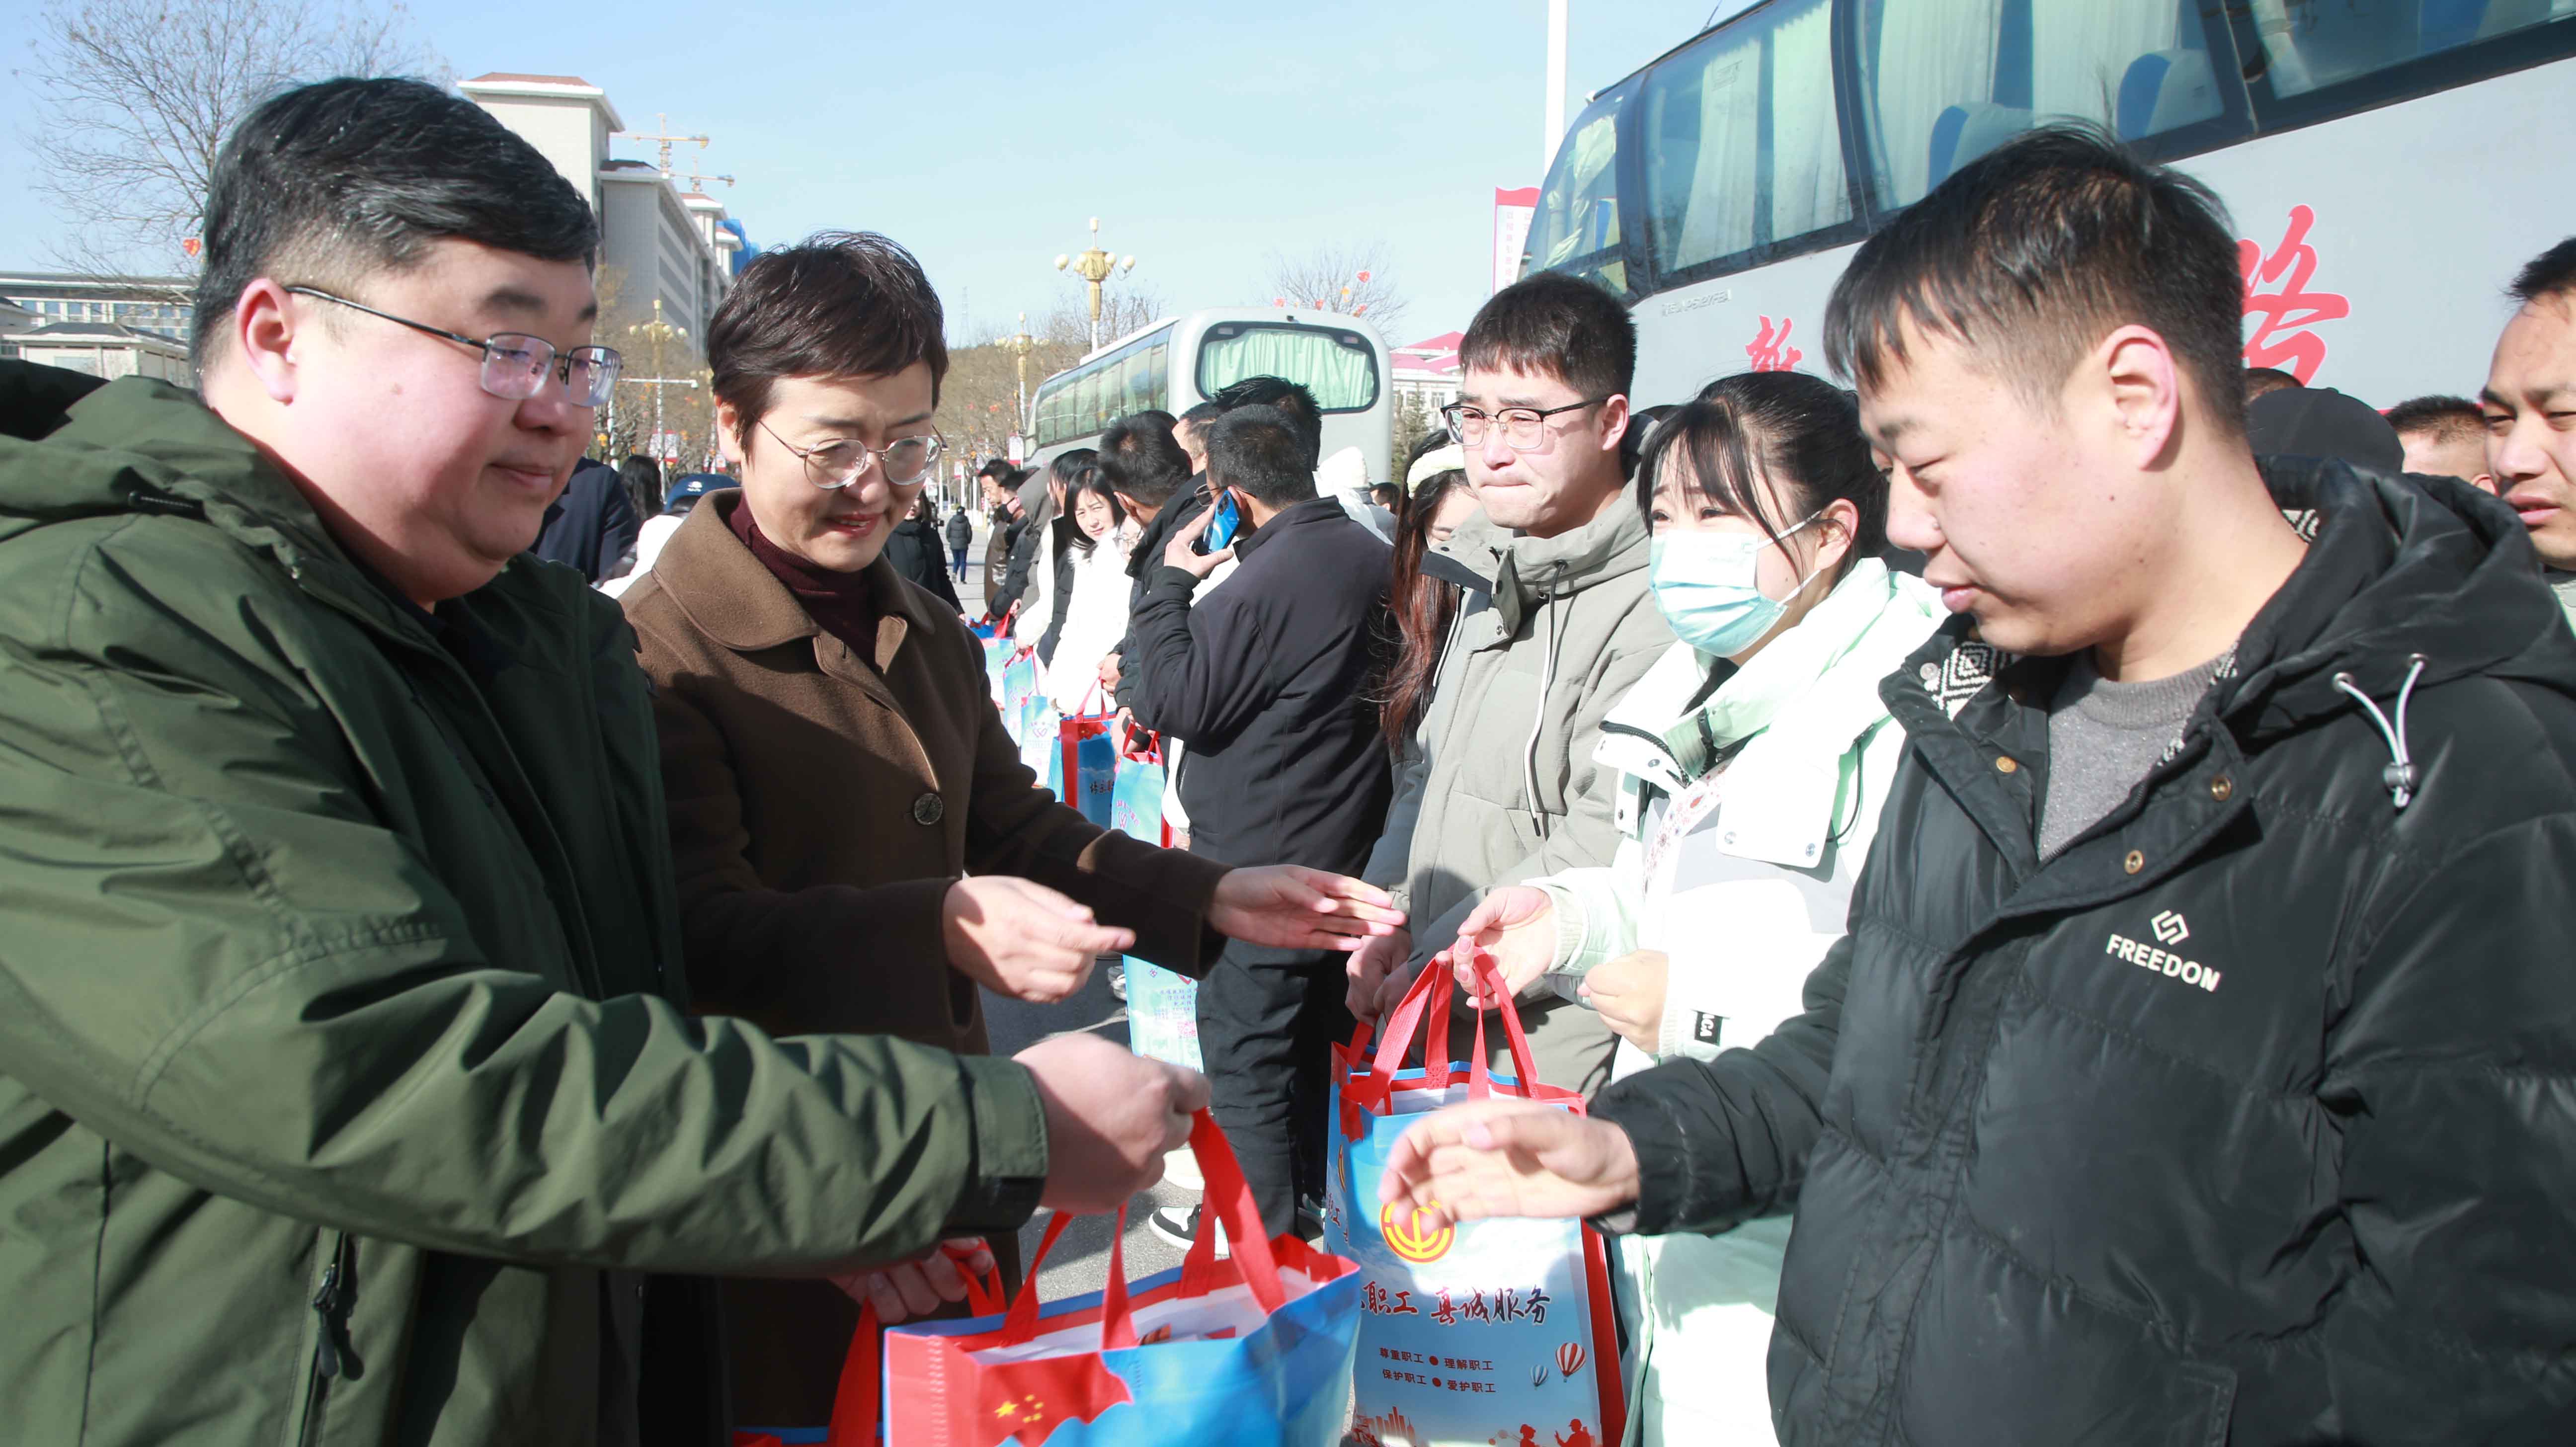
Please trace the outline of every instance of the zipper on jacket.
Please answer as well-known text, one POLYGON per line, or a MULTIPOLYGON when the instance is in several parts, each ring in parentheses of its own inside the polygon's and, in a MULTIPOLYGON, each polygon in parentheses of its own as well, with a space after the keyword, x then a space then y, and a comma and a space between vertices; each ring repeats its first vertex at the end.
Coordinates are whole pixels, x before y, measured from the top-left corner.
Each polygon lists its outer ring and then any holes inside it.
POLYGON ((300 1447, 319 1441, 322 1414, 330 1383, 345 1374, 349 1362, 341 1345, 353 1289, 350 1279, 351 1240, 344 1232, 327 1233, 328 1249, 322 1254, 323 1266, 310 1307, 317 1317, 315 1343, 303 1404, 303 1421, 295 1439, 300 1447))

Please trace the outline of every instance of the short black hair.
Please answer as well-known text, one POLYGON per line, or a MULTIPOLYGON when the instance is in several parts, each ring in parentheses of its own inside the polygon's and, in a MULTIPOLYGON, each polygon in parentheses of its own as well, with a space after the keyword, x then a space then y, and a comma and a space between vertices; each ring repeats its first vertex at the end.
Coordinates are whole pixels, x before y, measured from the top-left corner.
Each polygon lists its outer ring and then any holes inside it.
POLYGON ((1773 541, 1835 500, 1850 500, 1857 510, 1857 526, 1842 571, 1885 550, 1890 482, 1875 464, 1852 395, 1820 378, 1793 371, 1744 372, 1707 384, 1693 401, 1668 409, 1644 445, 1635 480, 1635 500, 1641 512, 1650 514, 1657 487, 1677 459, 1687 463, 1694 490, 1722 511, 1751 520, 1773 541), (1783 517, 1760 484, 1768 478, 1791 512, 1783 517))
POLYGON ((2436 394, 2410 399, 2388 409, 2384 415, 2391 428, 2401 436, 2429 433, 2446 440, 2484 439, 2486 427, 2483 411, 2476 402, 2457 396, 2436 394))
POLYGON ((1637 350, 1636 328, 1625 306, 1599 285, 1561 273, 1540 271, 1495 293, 1474 316, 1457 352, 1463 369, 1502 369, 1555 377, 1590 399, 1628 394, 1633 384, 1637 350))
POLYGON ((2517 303, 2528 304, 2543 297, 2576 293, 2576 237, 2570 237, 2546 250, 2520 270, 2510 289, 2510 294, 2517 303))
POLYGON ((1178 444, 1166 412, 1134 413, 1115 422, 1101 435, 1097 463, 1109 486, 1147 508, 1158 508, 1189 481, 1192 469, 1187 451, 1178 444))
POLYGON ((766 413, 774 382, 785 377, 874 377, 900 372, 917 362, 928 363, 934 405, 948 366, 942 305, 918 261, 901 245, 876 233, 823 232, 792 246, 764 251, 739 273, 708 325, 707 354, 715 397, 737 411, 740 437, 747 446, 752 428, 766 413))
POLYGON ((1212 428, 1207 442, 1209 478, 1219 486, 1236 488, 1270 508, 1283 508, 1316 496, 1312 464, 1306 460, 1307 444, 1290 417, 1279 408, 1255 406, 1231 410, 1212 428))
POLYGON ((2196 389, 2202 409, 2231 437, 2244 433, 2247 386, 2242 373, 2243 277, 2233 228, 2215 194, 2194 178, 2141 160, 2095 124, 2066 121, 2025 132, 1968 164, 1862 244, 1834 288, 1823 332, 1829 364, 1869 389, 1904 361, 1903 324, 1957 343, 2034 405, 2050 406, 2076 364, 2113 329, 2135 323, 2159 333, 2196 389))
POLYGON ((2243 373, 2248 403, 2278 391, 2302 388, 2305 384, 2294 374, 2282 369, 2267 367, 2247 367, 2243 373))
POLYGON ((982 479, 991 479, 1008 483, 1017 469, 1005 459, 997 458, 989 459, 978 471, 978 477, 982 479))
POLYGON ((1070 490, 1086 471, 1095 467, 1098 451, 1092 448, 1074 448, 1055 456, 1050 463, 1051 480, 1064 484, 1070 490))
POLYGON ((1186 425, 1196 430, 1202 439, 1207 431, 1226 410, 1221 404, 1207 400, 1193 406, 1181 414, 1175 426, 1186 425))
POLYGON ((219 354, 243 291, 262 276, 346 293, 371 274, 416 267, 436 240, 455 238, 543 260, 593 262, 599 232, 588 201, 534 147, 475 104, 418 80, 334 79, 285 91, 250 111, 224 141, 212 168, 201 229, 204 263, 195 292, 191 347, 200 371, 219 354))
POLYGON ((1249 406, 1270 406, 1286 414, 1307 446, 1309 471, 1320 464, 1322 408, 1309 387, 1278 376, 1263 374, 1245 377, 1221 389, 1212 400, 1227 413, 1249 406))

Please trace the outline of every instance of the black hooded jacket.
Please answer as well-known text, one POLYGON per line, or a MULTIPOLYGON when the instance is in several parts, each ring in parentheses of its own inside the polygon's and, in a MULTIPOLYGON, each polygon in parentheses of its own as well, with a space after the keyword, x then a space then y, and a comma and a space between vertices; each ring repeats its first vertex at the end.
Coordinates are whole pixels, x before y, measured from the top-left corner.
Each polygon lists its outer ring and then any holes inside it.
POLYGON ((2173 750, 2119 808, 2045 862, 2034 847, 2049 767, 2047 708, 2067 661, 1997 654, 1956 619, 1881 690, 1910 739, 1843 937, 1807 983, 1807 1012, 1751 1050, 1664 1065, 1606 1089, 1594 1111, 1630 1134, 1643 1175, 1636 1229, 1710 1231, 1795 1206, 1768 1369, 1780 1441, 1791 1444, 2234 1444, 2576 1441, 2576 681, 2576 650, 2514 515, 2464 484, 2358 473, 2341 463, 2272 459, 2264 473, 2312 548, 2251 625, 2173 750))

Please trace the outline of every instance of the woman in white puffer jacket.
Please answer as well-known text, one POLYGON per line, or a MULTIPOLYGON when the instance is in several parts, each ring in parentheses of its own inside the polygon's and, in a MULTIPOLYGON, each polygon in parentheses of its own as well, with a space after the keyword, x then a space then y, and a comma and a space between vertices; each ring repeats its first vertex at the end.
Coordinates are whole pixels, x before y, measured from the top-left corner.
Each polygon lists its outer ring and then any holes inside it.
MULTIPOLYGON (((1624 1077, 1677 1052, 1702 1056, 1750 1045, 1802 1011, 1801 985, 1843 930, 1851 891, 1904 745, 1877 688, 1945 617, 1932 589, 1882 564, 1887 493, 1847 395, 1814 377, 1776 371, 1723 378, 1659 424, 1638 467, 1637 499, 1651 521, 1652 588, 1679 642, 1609 713, 1595 758, 1621 776, 1615 860, 1490 891, 1458 936, 1493 953, 1514 991, 1544 977, 1561 995, 1590 1003, 1623 1038, 1613 1074, 1624 1077)), ((1765 1368, 1789 1219, 1785 1214, 1714 1236, 1620 1237, 1621 1311, 1630 1332, 1631 1440, 1653 1444, 1773 1442, 1765 1368)))
POLYGON ((1048 671, 1052 703, 1064 715, 1106 711, 1115 705, 1098 687, 1099 664, 1127 632, 1132 591, 1126 565, 1138 531, 1099 470, 1086 470, 1066 495, 1066 507, 1078 530, 1072 587, 1054 659, 1048 671))

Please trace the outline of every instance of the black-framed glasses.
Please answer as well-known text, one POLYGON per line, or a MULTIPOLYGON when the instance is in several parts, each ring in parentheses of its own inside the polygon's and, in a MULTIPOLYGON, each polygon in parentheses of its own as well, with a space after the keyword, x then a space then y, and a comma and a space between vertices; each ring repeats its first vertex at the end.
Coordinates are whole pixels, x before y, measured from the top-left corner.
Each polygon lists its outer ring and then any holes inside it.
POLYGON ((1516 450, 1536 447, 1544 439, 1544 422, 1548 417, 1603 404, 1610 398, 1601 397, 1544 409, 1509 407, 1490 414, 1464 403, 1453 403, 1439 409, 1451 435, 1463 446, 1481 445, 1491 425, 1500 424, 1505 443, 1516 450))
POLYGON ((925 481, 930 468, 944 452, 944 439, 937 436, 901 438, 882 449, 872 449, 853 439, 840 439, 810 448, 799 447, 779 435, 763 420, 758 425, 784 448, 799 457, 806 467, 808 482, 824 490, 838 490, 854 483, 872 461, 879 462, 888 485, 900 487, 917 485, 925 481))
POLYGON ((606 346, 585 346, 561 353, 547 340, 529 334, 499 333, 480 339, 401 317, 310 286, 286 286, 287 292, 324 300, 480 351, 483 355, 480 384, 489 395, 507 400, 527 400, 537 395, 549 374, 561 377, 570 403, 594 409, 608 402, 623 365, 620 354, 606 346))

